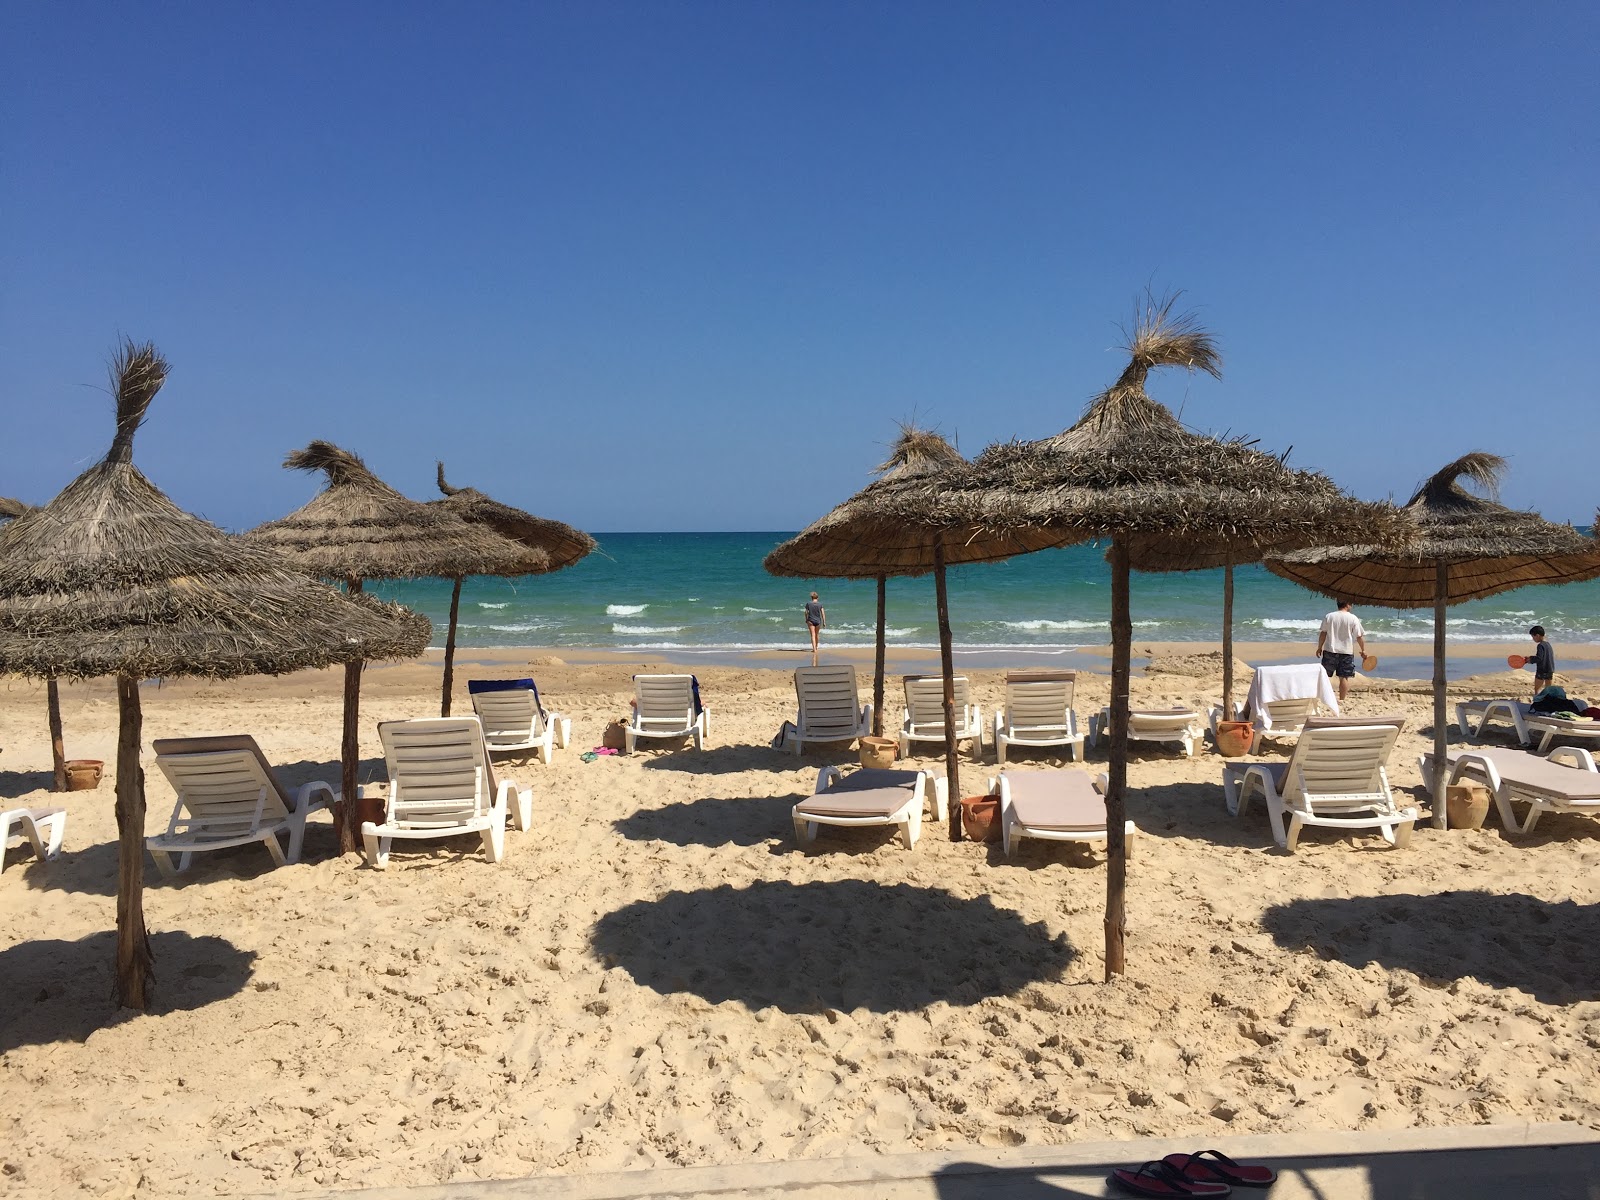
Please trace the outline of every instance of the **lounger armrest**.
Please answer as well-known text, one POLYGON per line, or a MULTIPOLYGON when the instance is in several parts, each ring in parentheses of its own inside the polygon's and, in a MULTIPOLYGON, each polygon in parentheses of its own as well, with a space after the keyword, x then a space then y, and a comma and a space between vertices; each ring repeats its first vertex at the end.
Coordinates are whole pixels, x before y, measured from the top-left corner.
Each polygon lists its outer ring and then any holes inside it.
POLYGON ((498 781, 495 799, 493 803, 493 810, 497 810, 508 813, 511 796, 517 785, 508 778, 498 781))
POLYGON ((1109 773, 1102 772, 1096 775, 1094 782, 1095 787, 1103 796, 1109 788, 1109 773))
POLYGON ((839 779, 843 773, 841 768, 835 764, 822 768, 819 772, 813 794, 821 793, 839 779))
POLYGON ((1596 763, 1590 751, 1580 747, 1565 746, 1553 749, 1547 757, 1548 761, 1565 764, 1589 772, 1597 772, 1596 763))
POLYGON ((859 728, 868 729, 872 728, 872 722, 874 711, 873 704, 869 701, 862 705, 859 716, 859 728))
POLYGON ((294 793, 295 801, 294 812, 296 816, 306 816, 315 811, 328 809, 336 799, 337 794, 331 784, 324 781, 312 781, 300 786, 294 793), (326 799, 315 799, 318 792, 326 793, 326 799))

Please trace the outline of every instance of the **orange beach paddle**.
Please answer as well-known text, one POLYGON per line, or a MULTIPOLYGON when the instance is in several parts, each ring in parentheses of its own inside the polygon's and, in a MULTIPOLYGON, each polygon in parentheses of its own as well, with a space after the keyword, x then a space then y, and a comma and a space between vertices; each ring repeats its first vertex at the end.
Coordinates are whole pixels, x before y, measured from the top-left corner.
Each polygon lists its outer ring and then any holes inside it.
POLYGON ((1507 657, 1508 666, 1514 669, 1520 669, 1524 667, 1528 661, 1526 657, 1516 654, 1512 654, 1507 657))
POLYGON ((1375 669, 1378 664, 1378 656, 1371 654, 1366 654, 1362 660, 1362 670, 1367 673, 1371 673, 1375 669))

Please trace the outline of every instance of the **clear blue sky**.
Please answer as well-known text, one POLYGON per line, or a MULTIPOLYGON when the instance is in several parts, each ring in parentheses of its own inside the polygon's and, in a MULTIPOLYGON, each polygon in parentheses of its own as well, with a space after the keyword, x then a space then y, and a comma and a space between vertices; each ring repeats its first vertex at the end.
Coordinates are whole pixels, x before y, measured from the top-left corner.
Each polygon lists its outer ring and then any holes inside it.
POLYGON ((283 453, 319 436, 354 449, 400 490, 427 498, 436 455, 456 480, 593 529, 796 529, 863 484, 901 417, 936 423, 970 454, 991 441, 1057 432, 1122 368, 1117 331, 1143 287, 1181 288, 1223 346, 1222 382, 1169 374, 1151 389, 1199 429, 1248 433, 1365 496, 1406 495, 1418 479, 1469 448, 1509 453, 1508 502, 1586 523, 1600 500, 1600 399, 1592 382, 1600 252, 1600 9, 1592 5, 897 3, 63 4, 15 0, 0 13, 0 382, 6 438, 0 493, 44 501, 105 450, 111 431, 102 364, 119 333, 156 341, 175 367, 136 449, 139 464, 183 506, 237 529, 302 504, 316 485, 279 467, 283 453))

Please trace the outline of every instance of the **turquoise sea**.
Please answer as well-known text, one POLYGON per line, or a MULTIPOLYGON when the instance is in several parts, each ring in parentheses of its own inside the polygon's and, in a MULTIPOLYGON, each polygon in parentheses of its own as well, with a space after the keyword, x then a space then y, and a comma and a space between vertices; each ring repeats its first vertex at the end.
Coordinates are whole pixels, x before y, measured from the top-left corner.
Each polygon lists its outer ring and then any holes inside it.
MULTIPOLYGON (((805 645, 802 607, 812 589, 819 592, 827 612, 826 646, 872 645, 875 617, 874 582, 775 578, 761 569, 762 558, 791 533, 597 533, 601 549, 567 571, 512 580, 469 578, 462 592, 459 641, 465 647, 521 646, 677 650, 757 650, 805 645)), ((1108 642, 1109 574, 1101 547, 1084 545, 951 570, 949 585, 954 641, 965 649, 1021 649, 1045 654, 1108 642)), ((1545 624, 1555 644, 1600 641, 1600 581, 1558 587, 1532 587, 1452 608, 1448 636, 1458 642, 1521 640, 1534 622, 1545 624)), ((1214 642, 1219 639, 1222 571, 1134 576, 1132 609, 1137 640, 1214 642)), ((1235 637, 1242 641, 1312 641, 1330 602, 1254 566, 1236 570, 1235 637)), ((891 645, 926 648, 937 645, 932 578, 889 580, 888 621, 891 645)), ((436 624, 435 645, 443 643, 451 583, 432 579, 369 585, 370 590, 425 612, 436 624)), ((1432 637, 1431 610, 1359 609, 1359 614, 1374 640, 1425 640, 1432 637)))

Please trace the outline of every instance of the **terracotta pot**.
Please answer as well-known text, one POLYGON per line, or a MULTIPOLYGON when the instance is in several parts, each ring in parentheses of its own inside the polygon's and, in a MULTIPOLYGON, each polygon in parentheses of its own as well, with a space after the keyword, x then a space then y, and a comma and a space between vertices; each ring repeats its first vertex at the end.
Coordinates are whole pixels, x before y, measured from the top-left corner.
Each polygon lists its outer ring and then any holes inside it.
POLYGON ((898 744, 895 739, 875 736, 864 736, 859 739, 859 753, 861 766, 871 768, 889 768, 897 758, 898 744))
POLYGON ((979 842, 989 842, 998 839, 1000 833, 999 810, 999 797, 991 795, 982 795, 960 799, 963 831, 968 839, 979 842))
POLYGON ((68 791, 93 790, 97 788, 102 778, 104 764, 102 760, 73 759, 64 761, 68 791))
POLYGON ((1487 815, 1490 802, 1490 794, 1487 787, 1477 784, 1453 784, 1446 787, 1446 809, 1448 824, 1451 828, 1480 829, 1487 815))
POLYGON ((355 804, 355 825, 358 835, 362 824, 369 821, 375 824, 383 824, 387 797, 383 793, 375 794, 370 789, 364 794, 359 794, 355 804))
POLYGON ((1249 753, 1254 739, 1254 732, 1250 721, 1226 721, 1220 720, 1216 722, 1215 737, 1217 752, 1224 757, 1238 757, 1249 753))

